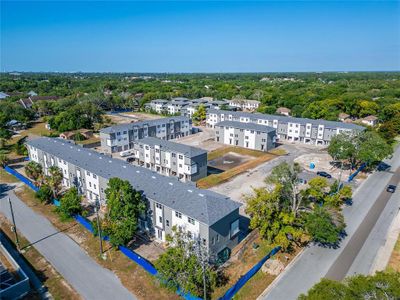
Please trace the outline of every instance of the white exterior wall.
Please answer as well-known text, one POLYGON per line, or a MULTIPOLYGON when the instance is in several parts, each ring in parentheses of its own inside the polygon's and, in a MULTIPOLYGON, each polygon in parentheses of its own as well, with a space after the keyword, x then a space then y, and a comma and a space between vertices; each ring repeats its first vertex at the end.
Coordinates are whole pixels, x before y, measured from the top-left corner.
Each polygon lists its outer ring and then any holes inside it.
POLYGON ((63 159, 57 158, 57 165, 61 170, 63 174, 63 178, 62 185, 68 188, 70 187, 69 178, 69 171, 67 162, 62 160, 63 159))
POLYGON ((255 149, 255 139, 256 133, 254 130, 252 134, 251 131, 252 130, 244 130, 245 136, 246 136, 250 137, 248 139, 244 138, 244 144, 243 146, 247 148, 253 149, 255 149), (246 146, 246 142, 249 142, 249 146, 247 147, 246 146))
POLYGON ((100 195, 99 184, 99 179, 97 175, 82 169, 82 172, 84 172, 84 174, 81 174, 84 176, 86 185, 87 193, 87 195, 86 195, 89 201, 95 201, 96 199, 96 195, 97 197, 100 195), (90 198, 90 192, 95 195, 92 195, 92 198, 90 198))
POLYGON ((170 225, 180 227, 182 230, 191 232, 193 237, 195 238, 199 236, 200 230, 200 225, 198 221, 196 220, 194 220, 194 225, 188 222, 188 216, 181 214, 182 216, 182 218, 178 218, 176 215, 174 209, 172 212, 172 218, 171 220, 172 224, 170 225))
POLYGON ((176 156, 177 154, 177 170, 178 174, 182 174, 180 175, 188 174, 185 171, 184 156, 181 154, 177 153, 176 156), (179 158, 181 155, 182 159, 179 158))
POLYGON ((227 130, 225 126, 222 127, 224 131, 224 144, 228 144, 228 146, 231 138, 232 142, 232 146, 234 144, 234 135, 235 129, 231 127, 230 126, 227 130), (229 136, 232 134, 233 136, 229 136))

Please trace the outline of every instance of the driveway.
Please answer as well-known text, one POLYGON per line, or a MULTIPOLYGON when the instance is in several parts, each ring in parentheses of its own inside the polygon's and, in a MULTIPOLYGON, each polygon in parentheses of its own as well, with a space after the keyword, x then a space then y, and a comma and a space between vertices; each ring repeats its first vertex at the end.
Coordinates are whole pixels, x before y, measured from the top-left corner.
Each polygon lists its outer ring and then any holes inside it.
MULTIPOLYGON (((325 248, 315 245, 311 245, 305 249, 301 255, 294 261, 292 265, 281 274, 277 279, 258 299, 297 299, 300 293, 304 293, 322 278, 325 277, 332 279, 339 280, 343 279, 346 275, 354 273, 354 271, 362 271, 365 266, 359 267, 371 258, 371 253, 367 253, 365 258, 361 258, 363 251, 362 247, 369 239, 376 240, 378 234, 382 234, 380 230, 375 230, 376 226, 379 226, 379 218, 381 214, 387 216, 390 223, 395 214, 385 211, 388 202, 391 210, 396 209, 398 207, 390 205, 391 201, 398 201, 398 191, 394 194, 386 193, 386 186, 390 183, 398 184, 400 177, 400 147, 398 147, 393 158, 387 162, 392 165, 391 172, 376 172, 363 182, 354 194, 352 206, 344 208, 343 212, 346 224, 347 237, 342 242, 339 249, 325 248), (397 170, 395 174, 393 170, 397 170)), ((364 268, 369 268, 369 264, 364 268)))
POLYGON ((11 197, 17 227, 21 232, 29 241, 54 267, 71 285, 84 299, 136 299, 121 283, 115 274, 99 265, 90 257, 89 257, 79 245, 64 233, 60 232, 44 217, 36 213, 14 194, 11 186, 2 183, 0 186, 0 213, 4 214, 11 221, 8 197, 11 197))

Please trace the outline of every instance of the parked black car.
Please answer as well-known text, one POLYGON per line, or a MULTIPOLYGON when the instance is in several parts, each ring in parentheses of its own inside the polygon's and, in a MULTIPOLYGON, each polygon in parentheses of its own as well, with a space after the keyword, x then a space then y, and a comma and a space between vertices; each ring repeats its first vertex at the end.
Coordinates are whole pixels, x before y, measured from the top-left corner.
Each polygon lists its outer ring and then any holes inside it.
POLYGON ((387 189, 386 190, 387 192, 394 193, 396 189, 396 186, 394 185, 388 185, 387 189))
POLYGON ((332 178, 332 177, 329 173, 322 171, 318 171, 317 174, 318 175, 322 177, 328 178, 332 178))
POLYGON ((383 162, 380 162, 377 167, 377 170, 380 171, 385 171, 389 170, 391 166, 383 162))

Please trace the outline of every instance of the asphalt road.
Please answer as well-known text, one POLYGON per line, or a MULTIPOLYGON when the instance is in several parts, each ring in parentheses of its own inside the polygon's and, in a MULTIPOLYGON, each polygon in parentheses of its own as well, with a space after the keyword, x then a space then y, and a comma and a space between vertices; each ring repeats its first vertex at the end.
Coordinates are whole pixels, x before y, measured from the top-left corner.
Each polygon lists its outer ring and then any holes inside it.
MULTIPOLYGON (((376 172, 370 176, 357 190, 353 198, 353 205, 344 209, 343 213, 347 226, 346 228, 347 236, 342 242, 339 248, 335 249, 331 248, 325 248, 315 245, 311 245, 304 250, 291 266, 284 271, 278 278, 258 299, 297 299, 300 293, 304 293, 322 278, 326 277, 337 279, 342 279, 345 275, 349 273, 352 266, 356 261, 357 255, 361 252, 363 244, 371 237, 371 234, 383 234, 373 229, 379 217, 384 210, 387 202, 393 197, 397 197, 398 189, 395 195, 387 194, 385 190, 389 182, 398 182, 399 178, 391 172, 376 172)), ((392 159, 387 162, 392 166, 392 170, 397 170, 400 166, 400 148, 399 146, 392 159)), ((388 215, 394 216, 394 213, 388 215)))
POLYGON ((8 199, 9 195, 12 201, 17 228, 54 267, 71 285, 84 299, 136 299, 121 283, 115 274, 99 265, 90 257, 83 250, 77 243, 65 234, 59 231, 44 217, 36 213, 10 191, 6 190, 7 186, 4 184, 0 184, 0 213, 4 214, 11 221, 8 199))

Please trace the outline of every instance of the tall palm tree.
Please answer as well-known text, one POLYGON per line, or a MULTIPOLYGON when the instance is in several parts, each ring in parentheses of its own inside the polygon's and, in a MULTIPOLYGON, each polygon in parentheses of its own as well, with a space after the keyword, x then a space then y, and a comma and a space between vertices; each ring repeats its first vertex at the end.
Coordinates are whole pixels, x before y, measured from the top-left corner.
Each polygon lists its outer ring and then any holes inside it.
POLYGON ((63 174, 61 169, 56 166, 51 166, 49 169, 49 176, 47 176, 47 183, 50 187, 52 189, 54 198, 56 198, 58 194, 61 189, 61 185, 63 177, 63 174))
POLYGON ((41 165, 33 161, 31 161, 26 165, 25 169, 26 175, 32 179, 36 182, 37 182, 39 178, 43 175, 43 170, 41 165))

